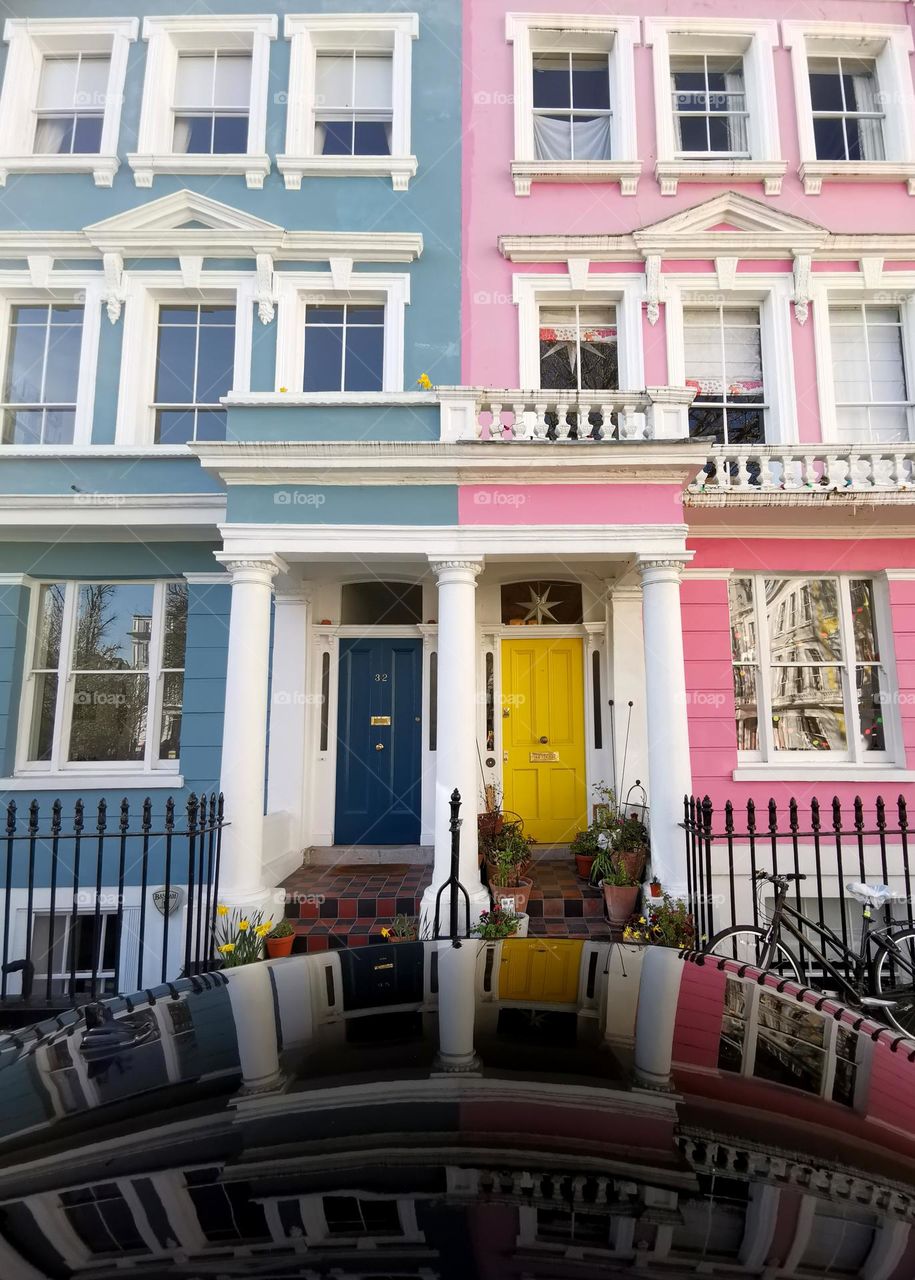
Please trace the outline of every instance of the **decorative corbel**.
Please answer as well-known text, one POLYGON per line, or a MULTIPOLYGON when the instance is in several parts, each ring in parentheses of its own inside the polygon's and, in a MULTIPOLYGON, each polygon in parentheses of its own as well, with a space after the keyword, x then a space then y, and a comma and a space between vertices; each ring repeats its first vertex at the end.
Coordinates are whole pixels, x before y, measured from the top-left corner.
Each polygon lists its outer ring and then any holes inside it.
POLYGON ((181 273, 183 286, 189 289, 198 289, 200 285, 204 259, 202 255, 179 255, 179 265, 181 273))
POLYGON ((110 323, 115 325, 120 318, 125 297, 123 259, 119 253, 103 253, 103 262, 106 310, 110 323))
POLYGON ((50 274, 53 267, 54 259, 49 255, 27 255, 27 262, 31 287, 43 289, 48 287, 50 274))
POLYGON ((865 287, 870 290, 876 290, 882 288, 883 280, 884 257, 867 255, 860 258, 860 267, 864 280, 865 287))
POLYGON ((660 254, 647 254, 645 260, 645 277, 646 313, 649 324, 654 326, 659 318, 659 308, 662 297, 662 281, 661 272, 662 258, 660 254))
POLYGON ((716 257, 714 261, 717 277, 717 288, 722 291, 730 291, 734 289, 736 282, 737 267, 740 260, 736 257, 716 257))
POLYGON ((812 258, 810 254, 798 254, 794 256, 793 273, 794 292, 793 301, 795 317, 799 325, 803 326, 808 319, 810 298, 812 258))
POLYGON ((268 325, 275 319, 276 300, 273 257, 269 254, 256 254, 256 273, 255 294, 258 310, 258 317, 263 325, 268 325))
POLYGON ((333 286, 336 291, 348 291, 350 287, 354 261, 352 257, 330 257, 329 263, 333 286))
POLYGON ((590 266, 590 259, 586 257, 570 257, 566 262, 572 290, 581 291, 586 290, 590 266))

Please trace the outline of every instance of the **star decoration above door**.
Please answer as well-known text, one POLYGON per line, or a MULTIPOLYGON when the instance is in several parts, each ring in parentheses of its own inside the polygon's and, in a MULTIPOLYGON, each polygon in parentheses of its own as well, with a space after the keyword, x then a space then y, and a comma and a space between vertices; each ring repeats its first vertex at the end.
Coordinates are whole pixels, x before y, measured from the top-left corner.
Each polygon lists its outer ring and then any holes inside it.
POLYGON ((529 588, 529 601, 516 601, 520 608, 528 609, 523 619, 525 623, 534 620, 541 625, 544 621, 551 622, 557 621, 552 609, 560 603, 550 597, 550 589, 548 585, 542 593, 538 593, 533 587, 529 588))

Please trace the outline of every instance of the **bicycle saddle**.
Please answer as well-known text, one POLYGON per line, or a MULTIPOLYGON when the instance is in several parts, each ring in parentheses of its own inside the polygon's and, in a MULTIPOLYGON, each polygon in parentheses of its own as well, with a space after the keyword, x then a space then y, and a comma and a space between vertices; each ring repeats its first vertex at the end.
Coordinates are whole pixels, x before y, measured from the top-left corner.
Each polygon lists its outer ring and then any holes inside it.
POLYGON ((879 908, 883 906, 895 896, 889 886, 882 884, 846 883, 846 889, 860 904, 875 908, 879 908))

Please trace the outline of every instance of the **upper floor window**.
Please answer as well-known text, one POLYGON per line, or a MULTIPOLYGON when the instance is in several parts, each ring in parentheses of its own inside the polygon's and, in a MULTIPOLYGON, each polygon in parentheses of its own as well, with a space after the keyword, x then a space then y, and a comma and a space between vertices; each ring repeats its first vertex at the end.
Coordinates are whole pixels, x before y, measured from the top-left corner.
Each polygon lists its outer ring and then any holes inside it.
POLYGON ((532 182, 567 180, 570 174, 584 181, 619 180, 622 194, 635 195, 641 166, 637 154, 634 100, 633 47, 638 38, 638 20, 581 14, 560 19, 552 15, 509 13, 506 20, 507 39, 514 45, 515 153, 512 169, 516 195, 529 195, 532 182))
POLYGON ((582 391, 615 389, 619 387, 619 373, 616 308, 613 304, 599 305, 572 304, 568 306, 542 306, 540 312, 540 386, 545 389, 582 391))
POLYGON ((198 154, 244 154, 247 150, 251 87, 251 56, 217 50, 204 54, 183 54, 179 56, 175 83, 173 151, 177 153, 198 154))
POLYGON ((276 15, 201 15, 145 18, 142 32, 149 45, 136 152, 127 156, 138 187, 151 187, 156 173, 217 173, 244 174, 248 187, 260 188, 271 166, 266 151, 266 123, 270 46, 278 31, 276 15))
POLYGON ((382 388, 384 360, 384 305, 342 303, 338 305, 305 305, 305 354, 303 390, 313 392, 328 391, 376 391, 382 388))
POLYGON ((155 422, 155 443, 160 444, 178 444, 193 440, 224 440, 226 433, 226 412, 219 400, 232 389, 234 377, 236 307, 218 304, 160 305, 159 309, 154 398, 155 422))
POLYGON ((98 1255, 148 1252, 148 1245, 138 1231, 133 1211, 118 1185, 113 1182, 60 1192, 60 1202, 65 1216, 70 1226, 91 1255, 98 1255))
POLYGON ((830 577, 733 577, 729 588, 738 750, 755 753, 765 760, 784 758, 784 753, 818 755, 857 761, 887 752, 887 727, 884 720, 887 682, 875 581, 864 578, 830 577))
POLYGON ((84 308, 78 304, 30 303, 11 305, 9 313, 2 413, 2 443, 9 445, 56 445, 73 443, 82 345, 84 308))
POLYGON ((884 160, 883 125, 884 116, 874 60, 848 57, 812 58, 808 64, 813 124, 817 158, 822 160, 857 161, 884 160))
POLYGON ((899 306, 864 302, 834 304, 829 307, 830 341, 832 354, 837 436, 848 441, 900 442, 910 440, 913 407, 904 350, 903 318, 899 306))
POLYGON ((97 186, 110 186, 118 166, 118 137, 129 46, 137 37, 138 19, 88 17, 81 19, 9 19, 4 26, 4 38, 9 44, 0 105, 0 186, 5 182, 8 172, 90 172, 97 186))
POLYGON ((135 769, 175 768, 178 760, 182 711, 188 590, 181 582, 139 583, 93 582, 89 583, 47 583, 37 588, 29 670, 24 692, 21 760, 23 768, 57 770, 75 766, 135 769))
POLYGON ((671 59, 671 83, 678 153, 682 155, 705 155, 749 157, 747 125, 748 114, 743 72, 743 60, 704 55, 681 55, 671 59))
POLYGON ((43 61, 39 85, 34 149, 36 154, 97 154, 101 148, 105 99, 110 73, 110 57, 77 55, 70 56, 46 57, 43 61))
POLYGON ((418 165, 411 151, 411 76, 412 42, 418 35, 418 15, 409 13, 361 14, 287 15, 284 32, 292 41, 285 152, 276 159, 288 189, 299 189, 303 176, 338 175, 390 176, 395 190, 405 190, 418 165))
POLYGON ((763 442, 766 402, 763 378, 760 310, 758 306, 720 304, 715 306, 689 306, 683 310, 684 358, 687 385, 698 389, 689 413, 690 436, 706 438, 722 445, 763 442))
POLYGON ((322 155, 391 155, 393 113, 392 100, 392 56, 374 55, 352 50, 347 52, 319 54, 316 60, 315 126, 315 153, 322 155))

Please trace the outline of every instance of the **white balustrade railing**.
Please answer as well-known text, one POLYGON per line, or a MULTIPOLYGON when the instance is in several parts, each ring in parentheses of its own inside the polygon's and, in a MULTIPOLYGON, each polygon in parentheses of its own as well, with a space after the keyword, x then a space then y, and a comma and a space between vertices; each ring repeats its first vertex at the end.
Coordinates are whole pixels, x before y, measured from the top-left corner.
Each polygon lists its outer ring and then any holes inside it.
POLYGON ((561 391, 438 387, 442 411, 441 440, 445 441, 480 440, 496 444, 514 441, 570 442, 635 441, 650 439, 682 439, 687 432, 686 412, 695 392, 683 387, 650 388, 640 391, 599 391, 584 393, 561 391))
POLYGON ((791 446, 712 446, 707 461, 689 486, 690 492, 710 494, 728 492, 747 495, 778 492, 880 492, 889 493, 915 489, 915 443, 882 445, 874 444, 846 445, 832 444, 791 446))

